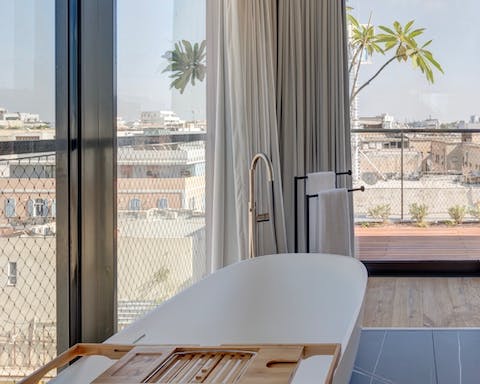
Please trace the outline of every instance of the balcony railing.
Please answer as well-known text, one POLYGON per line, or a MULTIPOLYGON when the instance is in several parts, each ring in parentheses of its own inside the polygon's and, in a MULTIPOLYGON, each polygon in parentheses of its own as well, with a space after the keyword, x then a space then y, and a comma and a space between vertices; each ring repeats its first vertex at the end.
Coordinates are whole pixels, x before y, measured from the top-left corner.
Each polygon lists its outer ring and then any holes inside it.
POLYGON ((392 129, 359 129, 352 131, 352 157, 354 177, 354 183, 366 185, 367 193, 355 195, 355 218, 357 222, 379 221, 385 219, 404 222, 415 221, 414 205, 424 207, 426 211, 425 221, 450 223, 455 220, 454 214, 464 214, 462 221, 472 222, 480 220, 480 130, 407 129, 398 130, 392 129), (382 212, 386 214, 384 218, 378 216, 382 212))

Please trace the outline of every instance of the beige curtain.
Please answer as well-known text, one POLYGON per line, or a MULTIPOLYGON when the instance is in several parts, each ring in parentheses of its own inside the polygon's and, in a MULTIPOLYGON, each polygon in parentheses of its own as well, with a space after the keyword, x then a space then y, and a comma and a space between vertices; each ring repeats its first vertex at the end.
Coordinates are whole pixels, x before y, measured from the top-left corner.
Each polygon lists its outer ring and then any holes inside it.
POLYGON ((276 44, 276 0, 211 0, 209 10, 218 31, 211 34, 212 43, 209 47, 213 68, 210 68, 209 87, 215 89, 212 99, 213 103, 208 106, 209 114, 208 141, 209 163, 207 174, 207 251, 212 257, 212 270, 248 257, 248 172, 252 156, 258 152, 265 152, 272 160, 276 181, 271 185, 266 182, 263 166, 259 166, 256 182, 257 212, 270 212, 271 221, 258 224, 258 255, 283 252, 287 251, 285 225, 283 209, 282 179, 280 169, 279 143, 276 108, 276 63, 277 59, 276 44))
MULTIPOLYGON (((348 74, 348 66, 345 1, 339 0, 278 0, 278 61, 277 84, 277 118, 279 129, 282 177, 289 250, 293 251, 293 187, 293 178, 311 172, 331 170, 340 171, 351 169, 348 74)), ((339 179, 339 186, 346 186, 351 181, 344 177, 339 179)), ((302 225, 299 232, 304 234, 302 225)))

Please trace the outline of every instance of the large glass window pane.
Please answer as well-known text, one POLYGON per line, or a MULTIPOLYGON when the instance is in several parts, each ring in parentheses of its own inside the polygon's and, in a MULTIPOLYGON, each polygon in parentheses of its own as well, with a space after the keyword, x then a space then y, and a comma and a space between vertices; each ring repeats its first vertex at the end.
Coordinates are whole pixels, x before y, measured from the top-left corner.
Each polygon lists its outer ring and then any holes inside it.
POLYGON ((0 5, 0 45, 1 49, 0 60, 0 304, 0 382, 14 382, 52 359, 56 354, 56 224, 55 167, 55 98, 55 4, 54 0, 1 0, 0 5))
POLYGON ((149 0, 140 2, 132 0, 117 0, 117 50, 118 118, 117 122, 118 152, 117 164, 118 172, 118 323, 119 330, 150 309, 174 295, 206 274, 205 241, 205 177, 206 87, 205 0, 149 0))
POLYGON ((367 185, 365 194, 354 194, 358 258, 367 261, 468 261, 472 262, 478 260, 478 245, 480 210, 480 123, 476 85, 480 80, 480 75, 476 63, 476 54, 480 41, 478 34, 472 33, 478 23, 476 16, 480 10, 479 2, 472 0, 463 1, 461 7, 455 7, 453 2, 439 1, 407 0, 399 2, 372 0, 349 0, 350 59, 352 122, 352 159, 356 186, 367 185))

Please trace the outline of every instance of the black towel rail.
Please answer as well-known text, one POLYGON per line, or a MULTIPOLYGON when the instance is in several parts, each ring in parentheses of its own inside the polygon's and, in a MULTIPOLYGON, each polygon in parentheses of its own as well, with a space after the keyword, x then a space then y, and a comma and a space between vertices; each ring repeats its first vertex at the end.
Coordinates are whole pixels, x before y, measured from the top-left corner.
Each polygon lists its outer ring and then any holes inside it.
MULTIPOLYGON (((308 178, 308 176, 295 176, 294 179, 294 253, 298 252, 298 190, 298 181, 303 180, 305 187, 305 182, 308 178)), ((310 198, 317 198, 318 194, 313 195, 305 195, 305 213, 306 245, 306 252, 309 253, 310 249, 309 234, 310 220, 310 198)), ((347 175, 351 176, 353 171, 349 170, 342 172, 335 172, 336 176, 347 175)), ((362 186, 361 187, 347 190, 350 192, 361 191, 364 192, 366 187, 362 186)), ((337 180, 335 180, 335 187, 337 187, 337 180)))

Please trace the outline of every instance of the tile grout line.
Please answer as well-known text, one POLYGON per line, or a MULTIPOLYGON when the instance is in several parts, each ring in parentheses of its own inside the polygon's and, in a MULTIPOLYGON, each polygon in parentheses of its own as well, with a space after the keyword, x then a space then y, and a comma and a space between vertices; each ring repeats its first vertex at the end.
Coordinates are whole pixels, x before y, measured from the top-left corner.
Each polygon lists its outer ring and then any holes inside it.
POLYGON ((461 347, 460 334, 457 330, 457 337, 458 353, 458 357, 459 375, 459 384, 462 384, 462 372, 461 353, 461 347))
POLYGON ((380 359, 384 346, 385 341, 387 332, 387 330, 384 330, 384 333, 382 341, 375 365, 374 366, 371 378, 370 380, 370 384, 373 384, 373 377, 376 373, 376 370, 378 366, 380 359))
POLYGON ((372 378, 380 382, 382 383, 380 384, 396 384, 391 381, 391 380, 384 377, 367 371, 357 366, 355 366, 353 371, 351 372, 355 372, 364 376, 368 378, 372 379, 372 378))
POLYGON ((382 330, 400 331, 404 330, 409 331, 427 331, 431 330, 434 331, 461 331, 466 330, 468 331, 473 330, 477 331, 480 330, 480 327, 362 327, 362 330, 369 331, 373 331, 377 330, 384 331, 382 330))
POLYGON ((438 384, 439 384, 438 379, 439 381, 438 374, 437 363, 436 354, 435 341, 434 334, 434 330, 431 330, 431 337, 433 353, 434 367, 435 383, 438 384))

